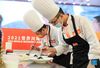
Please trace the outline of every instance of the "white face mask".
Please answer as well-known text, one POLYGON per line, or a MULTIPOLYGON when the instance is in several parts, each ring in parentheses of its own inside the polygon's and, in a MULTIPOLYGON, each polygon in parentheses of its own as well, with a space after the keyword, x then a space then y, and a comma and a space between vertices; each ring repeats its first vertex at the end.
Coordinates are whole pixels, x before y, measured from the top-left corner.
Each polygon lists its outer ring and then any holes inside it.
POLYGON ((54 26, 58 28, 62 27, 62 24, 61 23, 58 23, 54 26))
POLYGON ((54 26, 58 28, 63 27, 63 20, 62 20, 56 24, 56 25, 54 26))

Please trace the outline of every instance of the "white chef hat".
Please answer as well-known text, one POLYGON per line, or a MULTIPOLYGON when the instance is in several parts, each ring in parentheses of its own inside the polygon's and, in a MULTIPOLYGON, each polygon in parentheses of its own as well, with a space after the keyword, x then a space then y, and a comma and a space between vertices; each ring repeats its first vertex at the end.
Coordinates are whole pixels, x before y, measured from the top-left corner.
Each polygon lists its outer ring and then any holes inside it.
POLYGON ((44 22, 41 15, 35 10, 34 9, 29 11, 24 15, 24 20, 25 22, 32 30, 34 32, 38 31, 40 28, 41 30, 41 28, 44 24, 44 22))
POLYGON ((46 18, 49 20, 50 20, 56 16, 59 11, 60 8, 58 7, 54 1, 55 0, 32 0, 32 4, 34 8, 46 18))

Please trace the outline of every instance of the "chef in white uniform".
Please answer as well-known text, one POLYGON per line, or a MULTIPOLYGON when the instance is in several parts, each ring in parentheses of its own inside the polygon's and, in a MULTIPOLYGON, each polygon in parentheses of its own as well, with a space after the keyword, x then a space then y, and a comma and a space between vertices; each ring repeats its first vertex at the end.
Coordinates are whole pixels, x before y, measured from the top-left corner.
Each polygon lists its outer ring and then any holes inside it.
POLYGON ((43 45, 48 46, 54 48, 54 50, 56 49, 60 49, 57 51, 58 52, 54 51, 55 52, 57 53, 53 54, 53 56, 54 60, 52 60, 56 63, 66 67, 66 66, 70 64, 68 62, 70 61, 69 57, 70 59, 70 53, 67 54, 68 48, 69 48, 67 44, 65 43, 61 34, 62 34, 62 33, 61 29, 55 27, 51 25, 44 24, 45 22, 43 19, 43 18, 37 11, 33 9, 34 10, 29 10, 24 16, 24 20, 25 22, 32 30, 34 32, 41 38, 42 36, 42 39, 45 39, 41 42, 43 42, 43 45), (60 51, 61 48, 62 51, 60 51), (65 56, 66 59, 64 59, 65 56), (57 56, 60 55, 59 57, 57 56))
MULTIPOLYGON (((73 49, 72 48, 73 52, 73 67, 76 68, 85 68, 89 67, 88 64, 89 64, 91 59, 99 59, 100 57, 100 45, 95 33, 92 28, 91 26, 91 22, 86 19, 85 17, 81 16, 72 15, 68 14, 65 14, 61 8, 55 4, 54 0, 33 0, 32 3, 33 7, 41 14, 46 18, 50 21, 49 22, 55 26, 60 27, 62 28, 63 36, 63 38, 66 43, 67 44, 71 45, 73 49)), ((58 49, 55 50, 57 51, 59 50, 63 51, 60 48, 58 49)), ((91 68, 94 68, 94 66, 91 66, 91 68)))

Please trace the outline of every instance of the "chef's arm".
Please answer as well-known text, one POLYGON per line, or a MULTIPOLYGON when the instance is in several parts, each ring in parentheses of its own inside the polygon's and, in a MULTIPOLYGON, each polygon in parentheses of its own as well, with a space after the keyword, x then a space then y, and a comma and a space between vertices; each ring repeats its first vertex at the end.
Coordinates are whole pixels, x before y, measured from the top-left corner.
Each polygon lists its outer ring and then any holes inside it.
POLYGON ((63 39, 62 33, 63 35, 62 30, 63 29, 58 29, 60 30, 56 32, 58 32, 58 45, 54 47, 56 50, 56 54, 57 56, 63 54, 64 52, 68 53, 67 52, 69 48, 69 45, 67 44, 66 43, 63 39))
POLYGON ((62 54, 67 50, 68 50, 69 47, 66 47, 62 45, 63 46, 57 46, 53 47, 56 49, 56 55, 58 56, 62 54))
POLYGON ((66 49, 66 47, 62 46, 56 46, 54 47, 43 47, 42 52, 46 54, 44 55, 52 56, 56 56, 54 55, 58 56, 64 53, 66 49))

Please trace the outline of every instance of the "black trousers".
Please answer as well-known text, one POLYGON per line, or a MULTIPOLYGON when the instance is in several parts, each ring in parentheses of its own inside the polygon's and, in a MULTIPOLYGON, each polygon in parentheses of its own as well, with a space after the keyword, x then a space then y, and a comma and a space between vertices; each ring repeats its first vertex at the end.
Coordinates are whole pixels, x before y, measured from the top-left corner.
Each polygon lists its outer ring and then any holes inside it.
POLYGON ((67 68, 70 68, 70 61, 71 53, 70 51, 67 55, 63 54, 62 54, 59 56, 54 56, 53 59, 54 57, 53 62, 55 63, 63 66, 67 68))
POLYGON ((98 58, 97 61, 97 65, 95 65, 95 68, 100 68, 100 60, 98 58))

